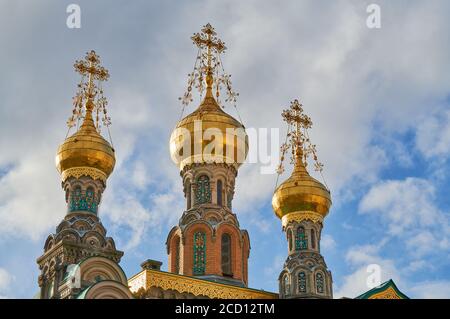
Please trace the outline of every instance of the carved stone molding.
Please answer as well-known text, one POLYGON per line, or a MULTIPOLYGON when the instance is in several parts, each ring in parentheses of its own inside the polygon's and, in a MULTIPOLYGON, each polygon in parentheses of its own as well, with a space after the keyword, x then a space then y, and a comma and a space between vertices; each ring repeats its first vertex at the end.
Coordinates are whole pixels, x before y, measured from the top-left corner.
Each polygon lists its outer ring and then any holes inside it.
POLYGON ((310 211, 300 211, 296 212, 290 213, 282 217, 282 225, 284 229, 290 222, 300 222, 304 220, 310 220, 315 223, 323 223, 323 215, 320 214, 316 212, 310 211))
POLYGON ((147 290, 152 287, 156 287, 165 290, 174 290, 183 293, 189 293, 195 296, 205 296, 210 298, 225 299, 274 299, 278 298, 278 294, 250 289, 241 287, 227 285, 210 281, 199 279, 193 277, 180 275, 158 271, 150 270, 143 270, 143 271, 130 279, 128 283, 134 293, 141 288, 147 290))
POLYGON ((62 172, 61 177, 63 182, 64 182, 70 177, 80 178, 82 176, 88 176, 95 180, 99 179, 100 180, 104 183, 106 184, 107 177, 105 173, 98 169, 91 167, 73 167, 62 172))

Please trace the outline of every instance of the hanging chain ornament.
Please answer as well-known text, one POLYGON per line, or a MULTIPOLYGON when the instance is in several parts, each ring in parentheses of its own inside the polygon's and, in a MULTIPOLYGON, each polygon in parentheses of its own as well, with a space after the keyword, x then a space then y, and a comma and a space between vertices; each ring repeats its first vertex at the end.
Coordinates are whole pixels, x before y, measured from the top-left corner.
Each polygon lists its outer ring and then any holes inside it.
POLYGON ((102 86, 102 82, 108 80, 109 76, 109 71, 100 65, 100 57, 92 50, 87 52, 84 60, 77 60, 74 65, 75 70, 82 75, 81 80, 77 86, 77 91, 73 99, 73 108, 71 118, 70 116, 67 122, 69 130, 86 117, 86 112, 90 112, 93 117, 94 123, 97 130, 100 134, 102 126, 106 126, 108 129, 111 124, 111 118, 108 116, 107 109, 108 102, 104 94, 102 86), (93 109, 86 110, 86 103, 89 99, 92 101, 94 106, 93 109), (86 76, 88 77, 86 81, 86 76))
POLYGON ((322 174, 323 165, 318 159, 316 145, 311 143, 308 131, 312 126, 312 122, 310 117, 303 113, 303 105, 296 99, 291 102, 290 108, 283 111, 282 114, 283 119, 288 125, 286 140, 280 147, 280 162, 276 170, 278 176, 284 172, 284 167, 283 163, 285 159, 286 154, 289 149, 291 150, 291 164, 295 164, 296 161, 300 161, 305 168, 307 167, 307 160, 311 157, 314 163, 314 169, 322 174))
POLYGON ((221 105, 219 97, 223 87, 226 91, 226 95, 225 102, 228 102, 236 104, 239 94, 232 89, 231 76, 225 72, 221 61, 220 54, 226 51, 225 44, 219 39, 213 27, 209 23, 203 27, 200 33, 195 33, 191 38, 194 44, 199 48, 196 59, 193 71, 188 74, 187 88, 183 95, 179 99, 184 107, 190 104, 193 100, 192 90, 195 89, 200 93, 201 99, 205 89, 205 85, 208 75, 214 75, 213 85, 215 88, 217 104, 221 105))

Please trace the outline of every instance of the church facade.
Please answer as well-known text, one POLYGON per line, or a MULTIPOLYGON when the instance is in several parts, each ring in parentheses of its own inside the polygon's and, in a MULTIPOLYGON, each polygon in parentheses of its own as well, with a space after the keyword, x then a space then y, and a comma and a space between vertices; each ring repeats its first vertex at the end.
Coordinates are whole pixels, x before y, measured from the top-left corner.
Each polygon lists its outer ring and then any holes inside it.
MULTIPOLYGON (((279 291, 275 293, 248 288, 248 263, 251 247, 250 235, 240 224, 232 205, 238 172, 248 153, 248 137, 243 123, 221 110, 221 88, 225 89, 226 101, 236 102, 237 94, 232 90, 230 78, 223 70, 220 55, 227 49, 209 24, 191 38, 199 51, 193 73, 189 74, 187 91, 182 98, 183 108, 191 102, 193 87, 200 91, 202 101, 197 109, 180 120, 176 125, 170 140, 170 154, 179 169, 186 208, 167 236, 168 272, 161 270, 161 262, 149 259, 141 264, 142 270, 128 279, 119 264, 124 253, 116 248, 114 241, 107 233, 98 214, 102 197, 115 164, 115 149, 100 133, 100 128, 108 130, 110 123, 101 83, 109 78, 109 72, 100 65, 99 56, 93 51, 87 53, 85 59, 74 63, 75 70, 82 75, 75 98, 72 114, 67 123, 70 129, 75 128, 75 133, 67 137, 57 150, 56 161, 67 206, 67 214, 45 242, 43 254, 37 260, 40 272, 38 281, 41 299, 86 299, 107 298, 128 299, 132 298, 153 299, 183 298, 286 299, 317 298, 326 299, 333 298, 333 278, 320 251, 321 230, 332 203, 329 189, 309 174, 307 166, 309 156, 318 171, 322 169, 306 131, 312 126, 311 120, 303 111, 303 106, 296 99, 282 114, 288 128, 286 143, 282 145, 279 175, 284 171, 283 162, 289 151, 294 164, 292 174, 276 188, 272 200, 273 211, 279 219, 286 239, 287 255, 284 265, 280 265, 279 291), (213 150, 205 152, 211 143, 211 131, 215 138, 213 150)), ((389 295, 407 299, 391 281, 372 291, 357 298, 389 295)))

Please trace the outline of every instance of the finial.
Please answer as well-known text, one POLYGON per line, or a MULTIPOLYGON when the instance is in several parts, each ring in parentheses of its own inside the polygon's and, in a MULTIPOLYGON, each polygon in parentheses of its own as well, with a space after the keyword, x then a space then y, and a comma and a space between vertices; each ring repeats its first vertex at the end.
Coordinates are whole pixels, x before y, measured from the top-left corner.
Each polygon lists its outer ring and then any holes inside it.
POLYGON ((294 165, 294 173, 298 173, 301 172, 306 173, 307 159, 311 154, 313 158, 315 170, 321 172, 323 168, 323 164, 319 162, 316 153, 316 145, 311 144, 307 129, 308 131, 312 126, 312 122, 310 117, 303 113, 303 105, 296 99, 291 102, 289 109, 283 110, 282 115, 283 119, 288 125, 288 132, 286 138, 286 142, 282 144, 280 150, 281 152, 280 163, 277 169, 277 173, 280 174, 284 172, 283 162, 285 157, 285 153, 290 148, 292 152, 292 156, 291 160, 294 165))
POLYGON ((186 91, 183 96, 179 98, 182 102, 183 106, 186 106, 193 101, 192 92, 192 88, 194 85, 202 96, 204 88, 204 80, 206 84, 206 97, 214 98, 213 93, 213 86, 216 86, 216 99, 219 104, 219 98, 221 86, 224 85, 227 93, 226 102, 230 101, 235 103, 239 94, 233 91, 231 84, 231 75, 225 73, 221 61, 220 54, 224 53, 226 49, 225 44, 222 40, 218 38, 214 28, 209 23, 202 28, 200 33, 195 33, 191 38, 193 42, 198 48, 198 53, 193 72, 188 75, 188 86, 186 91))
POLYGON ((226 50, 224 43, 217 37, 214 29, 209 23, 201 29, 201 33, 195 33, 191 38, 196 46, 201 50, 206 50, 206 68, 206 82, 207 86, 206 91, 206 96, 210 97, 212 96, 213 74, 213 70, 217 67, 219 62, 216 56, 220 54, 226 50), (214 52, 217 55, 213 55, 214 52))
POLYGON ((93 112, 96 112, 95 126, 98 132, 100 129, 100 113, 104 113, 103 114, 101 119, 104 125, 108 127, 111 123, 107 111, 106 107, 108 103, 103 94, 103 90, 101 86, 101 81, 107 81, 109 77, 109 73, 107 69, 100 65, 100 58, 93 49, 92 51, 87 52, 84 60, 77 60, 74 65, 75 71, 81 74, 82 78, 78 85, 78 89, 73 101, 74 108, 73 113, 67 122, 69 129, 74 126, 78 120, 84 118, 82 127, 93 121, 93 112), (88 77, 86 82, 86 76, 88 77))

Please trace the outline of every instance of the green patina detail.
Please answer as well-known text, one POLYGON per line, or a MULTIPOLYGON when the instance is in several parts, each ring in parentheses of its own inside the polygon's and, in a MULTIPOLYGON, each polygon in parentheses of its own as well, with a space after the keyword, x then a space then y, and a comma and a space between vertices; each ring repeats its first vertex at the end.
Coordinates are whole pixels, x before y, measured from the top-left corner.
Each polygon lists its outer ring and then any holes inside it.
POLYGON ((295 238, 295 247, 297 251, 301 250, 305 250, 308 249, 308 242, 306 233, 304 228, 300 226, 297 230, 297 232, 295 238))
POLYGON ((400 291, 397 287, 392 279, 391 279, 387 281, 376 287, 375 287, 368 291, 356 297, 355 299, 368 299, 372 296, 379 293, 384 291, 391 287, 401 299, 410 299, 410 298, 400 291))
POLYGON ((306 279, 306 275, 303 271, 298 274, 298 288, 300 293, 306 293, 307 291, 306 285, 307 285, 306 279))
POLYGON ((201 275, 205 274, 206 266, 206 234, 202 232, 196 232, 194 235, 194 247, 193 274, 196 275, 201 275))
POLYGON ((317 293, 324 293, 324 279, 322 273, 317 273, 316 276, 316 287, 317 293))
POLYGON ((70 197, 69 212, 76 211, 88 211, 96 214, 98 206, 96 200, 93 188, 88 188, 84 194, 82 192, 80 187, 76 187, 74 191, 73 190, 70 197))
POLYGON ((209 177, 205 175, 201 175, 197 180, 196 201, 197 204, 210 203, 211 201, 211 190, 209 177))

